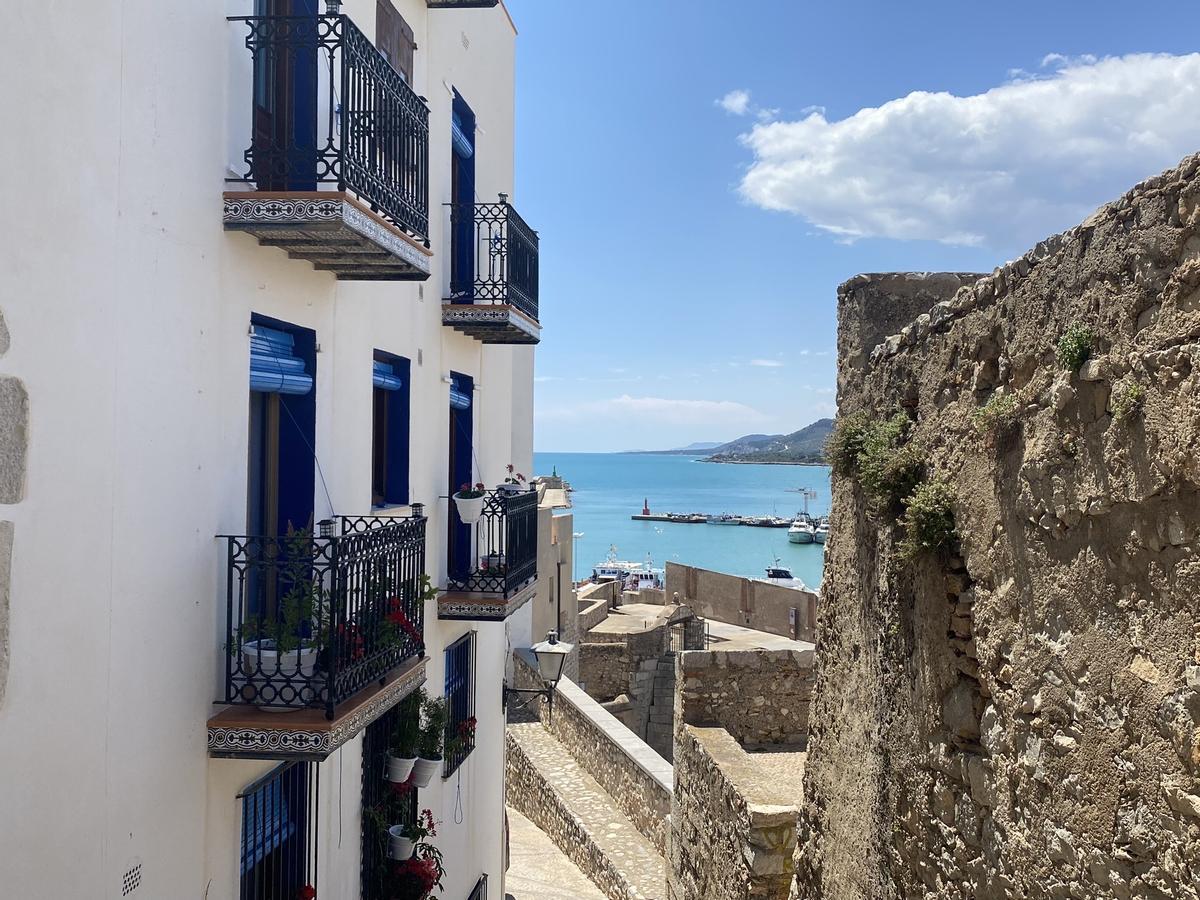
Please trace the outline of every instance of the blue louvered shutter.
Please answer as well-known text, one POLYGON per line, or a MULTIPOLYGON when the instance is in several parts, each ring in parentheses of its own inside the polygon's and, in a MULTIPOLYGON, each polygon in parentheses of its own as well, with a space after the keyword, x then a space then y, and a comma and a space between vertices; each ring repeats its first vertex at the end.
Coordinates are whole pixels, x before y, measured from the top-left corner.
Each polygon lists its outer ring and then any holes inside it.
POLYGON ((451 409, 462 410, 470 409, 472 400, 470 388, 462 383, 458 378, 453 378, 451 383, 449 400, 451 409))
POLYGON ((295 833, 296 826, 289 814, 288 804, 285 795, 283 778, 275 778, 244 799, 241 870, 243 875, 295 833))
POLYGON ((312 376, 307 372, 304 360, 294 355, 294 337, 286 332, 255 324, 252 328, 250 366, 250 391, 296 395, 306 395, 312 390, 313 382, 312 376))
POLYGON ((402 380, 395 372, 393 365, 387 362, 375 360, 373 371, 373 386, 387 391, 396 391, 402 388, 402 380))

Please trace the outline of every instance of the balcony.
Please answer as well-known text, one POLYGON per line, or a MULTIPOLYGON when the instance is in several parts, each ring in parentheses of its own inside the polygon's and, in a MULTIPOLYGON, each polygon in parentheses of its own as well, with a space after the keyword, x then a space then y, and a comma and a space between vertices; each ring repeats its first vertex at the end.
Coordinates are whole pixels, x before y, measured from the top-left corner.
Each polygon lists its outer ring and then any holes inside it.
POLYGON ((224 193, 224 228, 253 234, 263 245, 281 248, 292 258, 303 259, 343 280, 426 280, 431 272, 428 215, 428 107, 350 19, 345 15, 231 17, 239 45, 233 55, 231 153, 241 154, 227 180, 243 187, 224 193))
POLYGON ((427 9, 464 9, 493 8, 499 4, 499 0, 426 0, 427 9))
POLYGON ((473 527, 471 546, 473 553, 472 564, 457 572, 452 562, 447 591, 438 600, 439 619, 503 620, 527 602, 535 591, 537 578, 538 510, 536 489, 514 493, 494 491, 487 494, 482 515, 473 527))
POLYGON ((217 702, 229 707, 208 722, 209 753, 214 756, 323 759, 419 686, 424 680, 423 606, 427 592, 424 565, 426 520, 423 516, 399 517, 341 517, 322 523, 319 537, 303 530, 283 537, 223 536, 226 546, 226 622, 223 693, 217 702))
POLYGON ((443 324, 487 343, 508 344, 537 344, 540 340, 538 293, 538 234, 521 219, 502 192, 498 202, 453 206, 451 210, 451 243, 452 269, 450 293, 443 306, 443 324))

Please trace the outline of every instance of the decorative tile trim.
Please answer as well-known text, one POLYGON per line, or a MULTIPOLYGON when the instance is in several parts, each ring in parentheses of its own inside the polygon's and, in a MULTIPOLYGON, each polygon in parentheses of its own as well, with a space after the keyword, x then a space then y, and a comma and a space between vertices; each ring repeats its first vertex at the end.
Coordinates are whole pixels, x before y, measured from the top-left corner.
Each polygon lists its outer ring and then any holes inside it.
POLYGON ((343 223, 349 228, 404 262, 421 272, 427 274, 431 273, 430 258, 410 243, 397 235, 375 219, 348 202, 343 202, 343 223))
POLYGON ((442 323, 449 326, 513 327, 532 337, 540 337, 540 327, 511 306, 482 303, 473 305, 467 304, 443 304, 442 323))
POLYGON ((208 751, 210 756, 215 756, 324 759, 419 687, 426 679, 426 659, 422 660, 401 677, 390 683, 351 713, 335 721, 331 729, 293 729, 243 725, 228 727, 210 724, 208 730, 208 751))
POLYGON ((442 620, 453 619, 503 621, 527 603, 536 594, 536 581, 507 601, 499 599, 489 600, 482 596, 476 601, 438 599, 438 618, 442 620))

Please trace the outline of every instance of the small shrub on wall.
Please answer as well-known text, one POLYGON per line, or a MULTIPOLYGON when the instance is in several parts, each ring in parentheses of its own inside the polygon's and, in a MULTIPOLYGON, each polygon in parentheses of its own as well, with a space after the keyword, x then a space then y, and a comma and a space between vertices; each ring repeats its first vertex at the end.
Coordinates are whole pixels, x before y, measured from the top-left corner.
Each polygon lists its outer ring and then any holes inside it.
POLYGON ((910 493, 920 481, 925 458, 919 446, 907 440, 912 422, 903 412, 898 412, 886 420, 873 423, 866 433, 858 458, 858 469, 863 489, 881 510, 892 508, 910 493))
POLYGON ((953 509, 954 491, 947 481, 939 478, 920 483, 904 501, 906 509, 901 521, 904 534, 899 550, 906 559, 913 559, 922 553, 936 551, 949 545, 955 536, 955 521, 953 509))
POLYGON ((975 411, 972 416, 972 425, 978 434, 995 436, 1015 421, 1018 406, 1018 402, 1015 396, 1011 394, 994 394, 986 403, 975 411))
POLYGON ((1110 403, 1114 419, 1121 420, 1130 416, 1141 406, 1145 393, 1144 388, 1135 381, 1129 380, 1120 384, 1114 389, 1110 403))
POLYGON ((871 424, 870 418, 864 413, 861 412, 838 417, 823 450, 825 457, 835 474, 842 476, 852 475, 856 471, 858 455, 862 451, 864 441, 871 424))
POLYGON ((1086 326, 1077 323, 1070 326, 1060 338, 1057 347, 1057 360, 1060 366, 1067 371, 1076 372, 1091 357, 1095 339, 1093 332, 1086 326))

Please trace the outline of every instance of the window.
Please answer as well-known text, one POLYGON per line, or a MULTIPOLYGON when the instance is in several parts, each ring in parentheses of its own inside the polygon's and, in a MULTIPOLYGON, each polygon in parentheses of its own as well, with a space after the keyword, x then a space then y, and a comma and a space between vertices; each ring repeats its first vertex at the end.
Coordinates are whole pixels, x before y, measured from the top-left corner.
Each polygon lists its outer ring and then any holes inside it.
POLYGON ((361 900, 392 900, 384 887, 387 865, 387 835, 381 832, 381 820, 386 819, 395 824, 416 822, 418 794, 415 788, 402 792, 395 790, 384 778, 387 755, 392 736, 401 720, 407 717, 419 717, 419 695, 412 694, 368 726, 364 732, 362 762, 361 873, 361 900))
POLYGON ((315 886, 317 873, 316 831, 318 783, 318 765, 310 762, 292 762, 279 767, 247 788, 239 797, 242 801, 241 870, 240 900, 295 900, 306 886, 315 886))
POLYGON ((474 670, 474 633, 468 633, 449 646, 444 652, 445 674, 445 693, 447 704, 447 720, 445 742, 444 778, 450 776, 469 756, 475 745, 474 670))
POLYGON ((412 85, 413 58, 416 47, 413 30, 395 8, 390 0, 377 0, 376 37, 377 48, 408 84, 412 85))
POLYGON ((374 356, 373 375, 372 497, 372 505, 376 507, 409 503, 410 364, 407 359, 377 351, 374 356))

